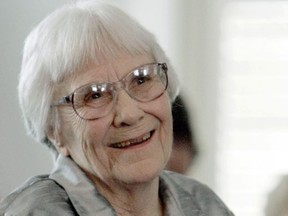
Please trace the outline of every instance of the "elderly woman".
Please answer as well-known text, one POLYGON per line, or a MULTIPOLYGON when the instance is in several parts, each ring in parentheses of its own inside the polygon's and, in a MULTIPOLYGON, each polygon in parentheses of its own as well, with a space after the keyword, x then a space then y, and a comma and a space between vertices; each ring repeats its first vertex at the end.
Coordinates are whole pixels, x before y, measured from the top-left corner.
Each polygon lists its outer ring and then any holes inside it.
POLYGON ((115 7, 104 3, 83 1, 72 4, 58 10, 50 15, 36 27, 28 37, 25 44, 22 69, 20 76, 19 91, 20 102, 27 128, 32 136, 39 142, 46 144, 54 153, 56 158, 55 167, 51 174, 34 177, 2 201, 0 208, 0 215, 39 215, 44 216, 58 215, 62 216, 75 215, 92 216, 99 215, 131 215, 135 216, 188 215, 198 216, 203 215, 232 215, 219 198, 207 187, 195 181, 171 172, 163 171, 170 155, 172 143, 172 127, 171 104, 177 93, 178 86, 177 78, 163 52, 152 35, 124 13, 115 7))

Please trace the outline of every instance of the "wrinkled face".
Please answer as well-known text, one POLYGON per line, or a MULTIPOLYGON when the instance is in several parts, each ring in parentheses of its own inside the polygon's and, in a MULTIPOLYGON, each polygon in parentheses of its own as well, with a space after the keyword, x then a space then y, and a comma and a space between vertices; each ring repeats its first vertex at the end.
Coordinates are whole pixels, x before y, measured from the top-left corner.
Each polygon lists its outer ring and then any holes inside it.
MULTIPOLYGON (((113 110, 107 115, 98 119, 89 121, 81 119, 73 110, 72 107, 66 106, 59 107, 61 129, 58 133, 58 141, 62 146, 59 150, 61 153, 72 158, 86 173, 107 184, 117 184, 121 183, 128 184, 143 183, 151 180, 158 176, 160 172, 165 166, 170 155, 172 143, 172 120, 170 103, 167 92, 155 99, 149 102, 139 102, 131 98, 122 88, 117 91, 117 98, 113 110)), ((93 81, 114 82, 120 80, 133 69, 145 64, 155 62, 152 58, 146 55, 136 56, 127 56, 126 54, 123 58, 92 67, 88 70, 72 78, 65 81, 65 85, 59 92, 58 98, 71 93, 77 88, 93 81)))

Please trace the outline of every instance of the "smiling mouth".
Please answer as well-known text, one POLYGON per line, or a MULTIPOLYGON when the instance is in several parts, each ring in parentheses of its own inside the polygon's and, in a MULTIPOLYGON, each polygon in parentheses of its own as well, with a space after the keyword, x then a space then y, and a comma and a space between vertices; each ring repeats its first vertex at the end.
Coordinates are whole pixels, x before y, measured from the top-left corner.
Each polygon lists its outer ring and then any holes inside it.
POLYGON ((154 132, 155 131, 150 131, 150 132, 146 134, 143 136, 133 139, 117 143, 112 144, 111 146, 110 144, 110 147, 115 148, 125 148, 136 145, 141 144, 146 141, 150 139, 152 136, 154 132))

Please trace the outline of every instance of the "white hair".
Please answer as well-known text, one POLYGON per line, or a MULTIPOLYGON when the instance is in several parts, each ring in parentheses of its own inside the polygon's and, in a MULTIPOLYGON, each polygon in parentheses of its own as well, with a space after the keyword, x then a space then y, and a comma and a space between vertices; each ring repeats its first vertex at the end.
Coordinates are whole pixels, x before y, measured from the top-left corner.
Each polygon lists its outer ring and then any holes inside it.
POLYGON ((96 1, 80 1, 65 6, 57 10, 44 19, 28 36, 25 42, 22 65, 18 89, 20 104, 28 132, 36 141, 44 143, 51 147, 53 147, 47 137, 47 129, 52 125, 53 117, 50 111, 54 92, 54 87, 59 83, 72 74, 79 73, 92 64, 96 64, 106 60, 120 57, 121 54, 125 53, 133 55, 144 54, 152 55, 156 62, 167 62, 169 70, 168 69, 169 82, 168 91, 171 102, 174 100, 178 92, 178 79, 171 66, 166 56, 151 33, 146 30, 134 20, 118 8, 110 4, 94 0, 96 1))

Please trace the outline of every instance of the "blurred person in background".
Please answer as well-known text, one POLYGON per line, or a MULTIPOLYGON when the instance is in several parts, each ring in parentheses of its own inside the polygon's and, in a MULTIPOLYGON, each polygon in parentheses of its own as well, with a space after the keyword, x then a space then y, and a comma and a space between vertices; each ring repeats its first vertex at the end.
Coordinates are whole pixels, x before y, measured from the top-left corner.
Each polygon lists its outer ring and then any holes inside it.
POLYGON ((282 177, 280 182, 271 192, 268 196, 268 197, 265 209, 265 216, 288 216, 288 175, 282 177))
POLYGON ((211 215, 224 216, 233 216, 231 212, 213 191, 203 184, 173 172, 164 171, 171 152, 173 142, 171 105, 178 93, 178 78, 166 56, 152 34, 118 8, 102 1, 76 1, 53 12, 34 29, 26 39, 23 55, 23 60, 18 89, 20 104, 29 134, 38 142, 47 145, 55 156, 55 168, 50 174, 33 177, 12 193, 0 203, 0 216, 7 216, 49 216, 53 215, 66 216, 78 215, 85 216, 116 216, 174 216, 178 215, 195 216, 211 215))
POLYGON ((168 171, 169 170, 183 174, 187 174, 190 167, 198 154, 197 147, 192 131, 192 128, 190 123, 189 112, 187 108, 187 104, 185 104, 183 96, 182 97, 180 93, 176 98, 172 105, 173 127, 173 141, 172 152, 169 160, 166 167, 168 171))

